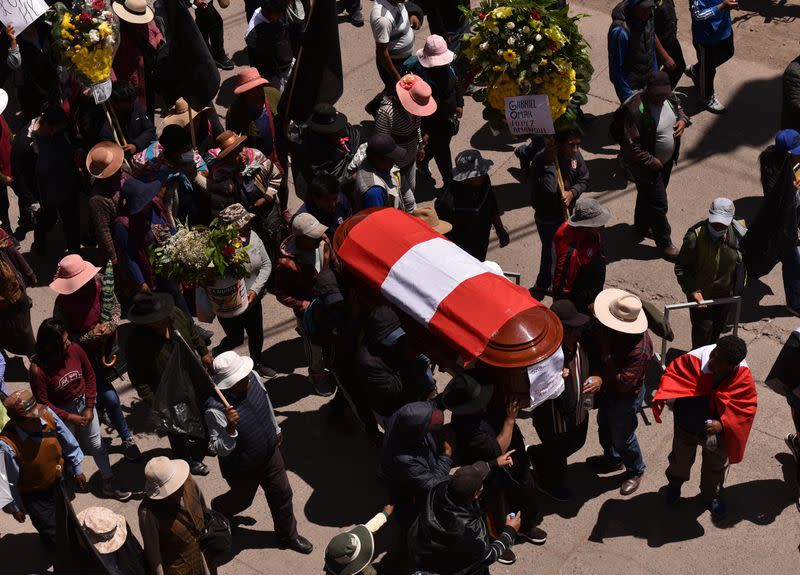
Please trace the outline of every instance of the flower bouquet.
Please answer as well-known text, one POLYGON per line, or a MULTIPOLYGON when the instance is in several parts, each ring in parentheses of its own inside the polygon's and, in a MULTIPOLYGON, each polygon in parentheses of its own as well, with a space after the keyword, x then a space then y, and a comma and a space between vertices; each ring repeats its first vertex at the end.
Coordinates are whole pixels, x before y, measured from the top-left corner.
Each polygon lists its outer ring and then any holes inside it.
POLYGON ((54 5, 55 15, 52 30, 53 45, 63 64, 84 84, 91 87, 97 103, 103 103, 110 94, 110 80, 114 55, 118 46, 119 30, 118 20, 111 10, 107 0, 76 0, 71 8, 60 2, 54 5))
POLYGON ((249 257, 247 250, 240 237, 238 228, 233 225, 221 225, 215 219, 209 227, 199 226, 190 227, 185 224, 179 224, 177 232, 168 238, 164 244, 151 249, 150 258, 156 273, 173 280, 202 287, 205 291, 212 305, 214 312, 223 317, 235 316, 247 309, 248 304, 247 291, 243 278, 249 276, 249 257))
POLYGON ((505 125, 505 97, 535 94, 547 95, 551 113, 556 129, 576 120, 575 107, 586 103, 593 68, 590 62, 586 43, 577 27, 577 22, 582 16, 568 16, 568 8, 552 10, 548 8, 549 0, 481 0, 479 7, 473 10, 464 9, 473 22, 471 31, 463 36, 465 47, 461 55, 475 85, 482 87, 473 94, 474 99, 484 104, 483 115, 493 129, 498 130, 505 125))

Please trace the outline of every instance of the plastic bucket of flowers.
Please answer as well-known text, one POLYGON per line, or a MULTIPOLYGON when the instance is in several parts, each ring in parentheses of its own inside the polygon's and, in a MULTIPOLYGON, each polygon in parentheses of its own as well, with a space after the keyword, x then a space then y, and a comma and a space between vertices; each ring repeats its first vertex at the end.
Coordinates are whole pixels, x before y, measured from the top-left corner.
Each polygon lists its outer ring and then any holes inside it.
POLYGON ((212 307, 213 312, 221 317, 234 317, 244 312, 248 306, 247 290, 244 279, 249 276, 247 247, 241 241, 238 228, 232 225, 223 225, 214 220, 209 227, 179 224, 177 232, 162 245, 152 249, 150 255, 156 273, 177 281, 194 285, 203 289, 207 295, 212 307))

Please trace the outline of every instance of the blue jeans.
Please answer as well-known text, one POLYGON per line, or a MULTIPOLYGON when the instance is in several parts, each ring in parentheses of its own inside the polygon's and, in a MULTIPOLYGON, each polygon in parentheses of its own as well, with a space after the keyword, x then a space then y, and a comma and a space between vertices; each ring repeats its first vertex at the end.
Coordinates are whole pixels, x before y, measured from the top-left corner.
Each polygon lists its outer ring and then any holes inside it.
POLYGON ((790 307, 794 309, 800 309, 800 249, 796 247, 783 256, 782 261, 782 272, 786 303, 790 307))
POLYGON ((545 290, 551 286, 552 280, 553 257, 552 248, 553 237, 561 224, 557 223, 540 222, 536 220, 537 229, 541 244, 541 257, 539 270, 535 284, 536 287, 545 290))
POLYGON ((605 455, 610 461, 617 463, 623 463, 629 475, 633 476, 642 474, 645 469, 642 453, 635 433, 638 426, 638 412, 641 408, 645 393, 645 388, 643 384, 637 395, 613 395, 609 393, 603 393, 597 394, 596 399, 598 406, 597 418, 598 422, 599 440, 605 455))
POLYGON ((105 412, 108 416, 114 428, 119 434, 123 441, 133 438, 133 436, 128 427, 123 413, 121 407, 120 399, 113 385, 107 381, 106 373, 110 369, 103 365, 99 354, 91 354, 90 359, 96 376, 97 396, 97 403, 96 408, 99 417, 101 412, 105 412))
MULTIPOLYGON (((108 454, 104 445, 103 445, 99 422, 96 409, 93 409, 93 417, 90 423, 86 427, 64 422, 76 438, 84 454, 92 456, 104 480, 111 479, 113 476, 108 454)), ((86 401, 84 396, 80 396, 70 402, 58 407, 72 414, 82 414, 86 406, 86 401)))

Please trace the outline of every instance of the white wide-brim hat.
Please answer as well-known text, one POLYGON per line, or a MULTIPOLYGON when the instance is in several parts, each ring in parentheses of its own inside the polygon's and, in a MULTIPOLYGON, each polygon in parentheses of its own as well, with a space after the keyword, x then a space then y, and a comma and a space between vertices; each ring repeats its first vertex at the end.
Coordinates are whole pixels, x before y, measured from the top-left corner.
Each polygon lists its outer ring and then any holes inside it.
POLYGON ((183 460, 174 460, 164 456, 159 456, 152 459, 146 464, 144 472, 145 476, 145 491, 148 498, 154 500, 160 500, 170 496, 183 486, 189 476, 190 472, 189 464, 183 460))

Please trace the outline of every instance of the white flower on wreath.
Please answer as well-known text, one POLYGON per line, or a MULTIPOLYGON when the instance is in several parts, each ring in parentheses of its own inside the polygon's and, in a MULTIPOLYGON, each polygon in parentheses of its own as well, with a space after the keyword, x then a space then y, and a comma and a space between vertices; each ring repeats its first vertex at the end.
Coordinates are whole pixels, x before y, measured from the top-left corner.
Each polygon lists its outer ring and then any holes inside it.
POLYGON ((542 40, 542 35, 540 34, 536 34, 535 38, 535 42, 536 41, 538 42, 542 40))
POLYGON ((114 40, 113 36, 106 36, 103 40, 104 47, 105 46, 113 46, 114 44, 114 40))
POLYGON ((98 30, 94 29, 93 29, 88 32, 88 37, 89 41, 93 44, 98 43, 100 40, 100 36, 98 30))
POLYGON ((515 23, 512 21, 510 21, 506 23, 506 28, 510 30, 513 30, 515 27, 515 23))
POLYGON ((514 37, 510 37, 508 40, 508 45, 510 46, 514 46, 516 42, 515 38, 514 37))
POLYGON ((500 33, 499 27, 496 26, 491 29, 491 32, 496 35, 500 33))
POLYGON ((479 48, 483 51, 487 50, 489 47, 489 43, 487 42, 482 42, 484 43, 480 44, 479 48))
POLYGON ((526 48, 526 52, 529 54, 531 54, 534 50, 534 46, 531 44, 529 44, 526 48))
POLYGON ((524 27, 523 25, 522 31, 523 33, 528 34, 530 32, 530 28, 526 25, 524 27))

